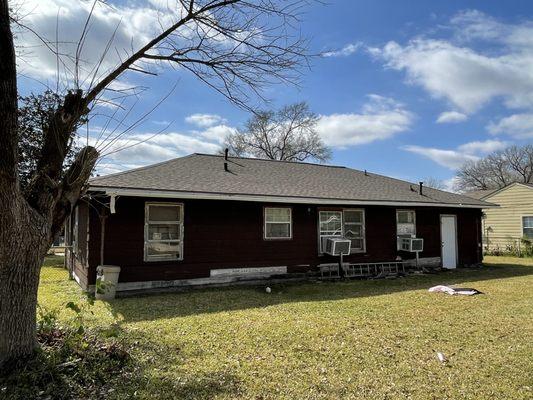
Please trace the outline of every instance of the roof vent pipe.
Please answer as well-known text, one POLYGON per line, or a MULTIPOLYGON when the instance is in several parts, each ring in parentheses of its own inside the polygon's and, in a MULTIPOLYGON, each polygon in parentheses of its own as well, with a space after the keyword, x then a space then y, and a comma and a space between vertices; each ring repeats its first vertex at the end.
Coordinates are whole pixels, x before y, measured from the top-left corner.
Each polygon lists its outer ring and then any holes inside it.
POLYGON ((423 183, 421 180, 419 183, 419 194, 422 195, 423 195, 423 183))
POLYGON ((228 163, 226 162, 224 162, 224 171, 228 172, 229 171, 228 168, 228 163))
POLYGON ((230 149, 226 148, 224 150, 224 158, 226 162, 228 160, 228 156, 229 150, 230 149))

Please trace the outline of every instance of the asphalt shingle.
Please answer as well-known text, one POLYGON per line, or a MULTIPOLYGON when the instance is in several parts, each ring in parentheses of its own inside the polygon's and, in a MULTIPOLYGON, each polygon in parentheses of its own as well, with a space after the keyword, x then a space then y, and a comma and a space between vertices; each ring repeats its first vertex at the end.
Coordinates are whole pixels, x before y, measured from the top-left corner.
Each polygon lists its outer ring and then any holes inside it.
POLYGON ((224 157, 219 155, 194 154, 141 168, 91 179, 90 187, 152 190, 157 191, 175 191, 221 194, 275 196, 339 200, 433 203, 479 206, 489 205, 488 203, 466 196, 424 187, 422 196, 418 192, 418 184, 408 182, 384 176, 339 166, 287 162, 246 158, 228 157, 228 171, 224 170, 224 157))

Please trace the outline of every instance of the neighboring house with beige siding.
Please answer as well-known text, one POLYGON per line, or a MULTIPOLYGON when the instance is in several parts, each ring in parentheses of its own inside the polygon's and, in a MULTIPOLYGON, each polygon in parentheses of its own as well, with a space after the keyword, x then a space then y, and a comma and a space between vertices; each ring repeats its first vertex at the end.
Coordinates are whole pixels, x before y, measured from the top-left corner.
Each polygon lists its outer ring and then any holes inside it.
POLYGON ((490 251, 498 250, 503 251, 512 249, 516 249, 523 245, 522 240, 524 238, 533 240, 533 184, 514 183, 506 187, 498 190, 477 191, 466 194, 471 197, 499 205, 500 207, 496 208, 484 209, 483 228, 483 237, 484 249, 490 251))

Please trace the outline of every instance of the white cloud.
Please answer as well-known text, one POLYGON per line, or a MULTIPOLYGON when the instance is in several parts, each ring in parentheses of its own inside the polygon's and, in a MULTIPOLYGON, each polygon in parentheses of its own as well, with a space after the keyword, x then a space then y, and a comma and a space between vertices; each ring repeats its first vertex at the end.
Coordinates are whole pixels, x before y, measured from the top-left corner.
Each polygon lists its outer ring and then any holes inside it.
POLYGON ((500 23, 493 18, 477 10, 464 10, 459 12, 450 19, 451 24, 455 29, 455 37, 464 41, 469 41, 477 39, 495 41, 499 41, 509 33, 505 25, 500 23))
POLYGON ((461 145, 458 148, 459 151, 469 154, 487 154, 495 151, 504 149, 511 144, 508 142, 496 140, 487 140, 485 141, 475 141, 461 145))
POLYGON ((131 169, 141 167, 137 165, 131 165, 121 164, 121 165, 114 163, 110 163, 103 161, 96 163, 95 174, 98 176, 111 174, 121 172, 127 169, 131 169))
POLYGON ((414 114, 405 109, 403 105, 396 102, 392 99, 376 95, 369 95, 369 101, 363 107, 360 113, 336 114, 321 116, 318 123, 317 130, 327 145, 340 148, 368 143, 389 138, 399 133, 409 129, 414 119, 414 114))
POLYGON ((413 84, 421 86, 435 98, 445 99, 465 113, 473 113, 493 99, 502 96, 509 107, 521 107, 533 105, 533 97, 530 93, 533 89, 533 75, 527 65, 533 61, 533 55, 526 55, 510 54, 494 57, 483 55, 468 48, 456 46, 446 41, 425 39, 415 39, 405 46, 392 42, 388 43, 381 51, 380 56, 385 60, 388 67, 406 72, 408 81, 413 84))
POLYGON ((520 114, 516 114, 503 118, 496 123, 492 122, 487 127, 488 131, 493 134, 506 134, 518 139, 526 139, 533 138, 533 114, 527 113, 520 114))
POLYGON ((116 172, 136 167, 160 162, 174 158, 197 152, 204 153, 216 153, 220 148, 219 144, 206 141, 202 138, 192 136, 176 132, 155 134, 151 133, 140 133, 131 135, 126 138, 122 138, 117 140, 112 143, 109 141, 101 141, 97 144, 97 148, 103 149, 103 158, 99 164, 97 170, 98 173, 110 173, 111 169, 116 172))
POLYGON ((501 150, 509 146, 509 143, 496 140, 487 140, 485 141, 474 141, 458 146, 455 150, 426 147, 414 145, 403 146, 402 149, 422 156, 430 159, 440 165, 453 170, 460 168, 465 162, 478 160, 480 157, 497 150, 501 150))
POLYGON ((504 105, 509 108, 533 108, 533 71, 530 66, 533 62, 533 24, 529 22, 514 25, 501 23, 476 10, 457 14, 450 22, 452 37, 447 40, 423 37, 414 39, 403 45, 393 41, 380 48, 370 48, 369 53, 384 61, 385 65, 389 68, 405 72, 409 83, 422 87, 433 97, 445 100, 465 114, 472 114, 494 99, 503 99, 504 105), (490 48, 476 46, 479 41, 489 41, 490 48))
MULTIPOLYGON (((130 53, 132 48, 137 48, 144 44, 160 30, 159 21, 165 25, 171 22, 179 11, 178 5, 173 13, 165 13, 152 4, 145 2, 128 5, 110 5, 99 2, 95 7, 92 15, 88 33, 81 54, 81 70, 80 75, 84 78, 92 75, 93 68, 101 57, 108 42, 114 35, 111 47, 100 68, 99 75, 103 74, 116 65, 130 53)), ((24 16, 22 22, 52 43, 56 43, 56 25, 60 53, 74 55, 76 51, 76 43, 82 34, 83 28, 92 6, 93 1, 45 0, 25 0, 20 3, 19 14, 24 16)), ((16 42, 23 60, 19 66, 20 72, 43 79, 54 79, 56 75, 56 57, 35 35, 27 31, 23 30, 17 33, 16 42)), ((74 63, 71 58, 61 57, 63 63, 61 79, 72 80, 74 73, 74 63)))
POLYGON ((472 155, 463 153, 453 150, 449 150, 411 145, 402 147, 402 149, 428 158, 440 165, 450 169, 459 169, 465 162, 478 160, 479 157, 472 155))
POLYGON ((171 122, 167 120, 153 120, 152 123, 156 125, 167 126, 171 124, 171 122))
POLYGON ((468 116, 462 113, 455 111, 449 111, 447 112, 442 112, 438 117, 436 121, 438 123, 455 123, 462 122, 468 119, 468 116))
MULTIPOLYGON (((196 130, 184 133, 178 132, 164 132, 160 133, 150 132, 129 134, 128 136, 118 138, 108 137, 101 135, 102 128, 93 126, 90 130, 89 144, 95 146, 101 153, 102 157, 97 166, 97 173, 106 174, 152 164, 187 155, 193 153, 205 153, 212 154, 220 151, 222 142, 227 135, 236 131, 236 128, 225 125, 217 125, 201 130, 196 130)), ((78 141, 85 143, 85 137, 78 137, 78 141)))
POLYGON ((230 134, 234 133, 238 130, 236 128, 225 125, 219 125, 213 126, 208 128, 200 133, 201 136, 211 141, 218 143, 223 143, 225 138, 230 134))
POLYGON ((190 124, 195 125, 202 128, 211 127, 218 124, 222 124, 226 122, 226 120, 220 116, 215 114, 206 114, 196 113, 198 114, 193 114, 186 117, 185 121, 190 124))
POLYGON ((453 192, 457 192, 458 181, 458 177, 456 176, 454 176, 450 178, 443 181, 445 191, 453 192))
POLYGON ((456 14, 450 21, 455 32, 455 37, 464 42, 471 42, 476 40, 502 43, 514 48, 531 48, 533 45, 533 25, 530 20, 516 24, 505 24, 486 14, 477 10, 465 10, 456 14))
POLYGON ((353 54, 359 50, 362 46, 362 43, 358 42, 356 43, 349 44, 345 45, 342 49, 321 53, 323 57, 345 57, 353 54))

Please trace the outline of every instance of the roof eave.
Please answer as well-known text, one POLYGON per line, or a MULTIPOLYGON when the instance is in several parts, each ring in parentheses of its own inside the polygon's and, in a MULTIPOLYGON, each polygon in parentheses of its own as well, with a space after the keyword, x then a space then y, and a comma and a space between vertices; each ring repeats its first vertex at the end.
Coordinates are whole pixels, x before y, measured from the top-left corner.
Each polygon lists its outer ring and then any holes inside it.
POLYGON ((107 195, 137 197, 194 199, 211 200, 221 200, 244 201, 282 203, 337 205, 372 205, 395 206, 439 207, 460 208, 475 208, 479 209, 500 207, 497 205, 485 202, 485 204, 451 203, 403 201, 366 200, 348 199, 340 199, 305 197, 244 194, 173 191, 145 189, 127 188, 103 186, 90 186, 89 191, 98 192, 103 192, 107 195))

